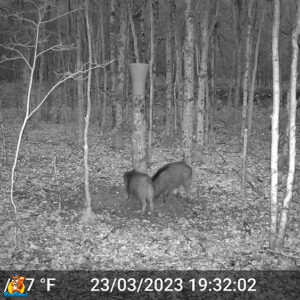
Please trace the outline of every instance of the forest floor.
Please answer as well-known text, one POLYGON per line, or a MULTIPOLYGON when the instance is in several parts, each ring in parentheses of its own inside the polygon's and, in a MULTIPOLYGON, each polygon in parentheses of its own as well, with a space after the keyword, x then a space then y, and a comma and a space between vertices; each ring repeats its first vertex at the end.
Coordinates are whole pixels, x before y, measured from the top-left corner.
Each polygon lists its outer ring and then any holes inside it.
MULTIPOLYGON (((149 269, 164 270, 293 270, 299 268, 300 247, 299 230, 300 213, 299 190, 296 185, 291 208, 283 255, 268 252, 269 227, 270 153, 271 133, 269 129, 270 119, 263 113, 257 114, 249 146, 247 168, 246 201, 240 190, 240 145, 239 130, 224 111, 218 113, 214 141, 211 146, 200 152, 193 151, 193 175, 192 198, 188 202, 183 191, 172 192, 164 202, 161 198, 155 201, 155 214, 141 216, 138 212, 140 203, 132 203, 124 210, 127 195, 124 188, 123 173, 131 168, 131 141, 129 132, 125 136, 125 150, 115 150, 110 147, 110 137, 100 137, 98 127, 92 125, 89 132, 90 189, 92 197, 92 215, 87 222, 82 220, 85 203, 83 153, 77 146, 74 138, 76 125, 41 123, 38 129, 28 130, 28 140, 22 140, 14 187, 14 199, 18 212, 18 250, 12 251, 15 219, 10 197, 11 173, 21 121, 13 110, 4 110, 5 132, 8 150, 8 161, 6 165, 1 161, 0 183, 1 207, 0 215, 1 229, 0 264, 2 270, 16 269, 21 270, 125 270, 149 269)), ((178 140, 169 149, 158 146, 159 142, 156 136, 149 176, 153 175, 157 169, 167 163, 180 160, 180 144, 178 140)), ((279 176, 279 199, 283 199, 286 171, 286 165, 279 176)))

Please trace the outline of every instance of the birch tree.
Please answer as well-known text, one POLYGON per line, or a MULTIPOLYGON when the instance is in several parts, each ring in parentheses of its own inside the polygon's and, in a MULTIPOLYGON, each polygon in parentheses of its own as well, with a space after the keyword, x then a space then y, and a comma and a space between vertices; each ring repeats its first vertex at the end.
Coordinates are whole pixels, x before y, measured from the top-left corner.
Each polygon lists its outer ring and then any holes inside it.
POLYGON ((274 0, 273 18, 272 39, 272 55, 273 77, 273 103, 272 126, 272 133, 271 156, 271 191, 270 214, 270 248, 274 250, 276 247, 277 227, 278 207, 278 150, 279 134, 278 130, 279 118, 280 90, 279 63, 279 52, 278 47, 279 39, 280 17, 280 0, 274 0))
POLYGON ((248 136, 246 127, 247 107, 248 102, 249 84, 250 62, 251 58, 252 34, 252 11, 254 0, 250 0, 248 3, 247 12, 248 25, 247 26, 246 44, 245 61, 245 67, 243 79, 243 95, 242 118, 242 126, 241 135, 243 138, 242 161, 241 188, 245 196, 245 184, 246 170, 247 150, 248 136))
POLYGON ((87 107, 85 119, 84 136, 84 155, 85 177, 85 184, 86 206, 86 219, 91 213, 91 198, 89 186, 89 175, 88 156, 89 152, 88 143, 88 133, 90 117, 91 109, 91 94, 90 96, 91 88, 91 80, 92 74, 91 70, 92 64, 92 49, 91 34, 91 30, 89 14, 89 0, 85 0, 85 12, 86 24, 88 43, 88 71, 87 78, 88 76, 87 88, 86 93, 87 91, 87 107))
POLYGON ((300 0, 297 0, 297 14, 296 25, 292 33, 292 58, 291 63, 290 86, 290 104, 289 127, 289 167, 286 188, 286 194, 282 206, 279 225, 278 231, 277 242, 276 246, 278 250, 283 247, 289 212, 289 208, 292 197, 292 192, 295 170, 296 148, 296 116, 297 102, 296 95, 297 85, 297 81, 298 51, 299 53, 298 39, 300 31, 300 0))
POLYGON ((246 127, 247 107, 248 102, 249 82, 250 64, 251 54, 252 26, 252 11, 254 0, 249 0, 247 4, 248 5, 247 10, 247 17, 248 21, 247 28, 246 39, 245 66, 243 78, 243 98, 242 117, 242 134, 243 134, 246 127))

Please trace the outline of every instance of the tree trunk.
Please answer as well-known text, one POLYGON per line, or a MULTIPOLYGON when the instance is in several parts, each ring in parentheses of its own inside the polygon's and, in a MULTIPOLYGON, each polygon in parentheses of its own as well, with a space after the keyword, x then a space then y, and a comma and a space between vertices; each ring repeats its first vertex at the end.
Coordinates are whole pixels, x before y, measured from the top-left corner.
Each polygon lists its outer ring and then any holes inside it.
POLYGON ((145 117, 143 113, 141 113, 145 111, 145 104, 144 97, 140 95, 133 95, 133 125, 132 132, 133 154, 133 167, 137 170, 145 173, 147 169, 146 166, 146 122, 145 117))
POLYGON ((242 52, 241 33, 241 26, 240 22, 241 15, 240 17, 242 6, 242 1, 240 0, 234 0, 233 5, 233 20, 235 48, 236 62, 236 72, 235 89, 234 102, 234 106, 239 107, 240 97, 241 75, 242 74, 241 57, 242 52))
POLYGON ((211 107, 209 114, 210 114, 210 118, 209 135, 211 141, 215 140, 213 138, 212 140, 213 132, 213 126, 215 115, 216 92, 216 72, 215 74, 216 66, 216 36, 214 31, 213 30, 213 34, 210 39, 210 47, 211 51, 210 64, 211 75, 210 82, 210 103, 211 101, 210 109, 211 107))
MULTIPOLYGON (((78 143, 81 148, 83 146, 84 124, 84 104, 83 83, 83 78, 82 74, 79 74, 77 80, 77 86, 78 108, 78 143)), ((81 41, 81 35, 82 17, 81 12, 78 12, 77 17, 77 37, 76 58, 76 66, 77 70, 81 69, 82 66, 81 55, 82 46, 81 41)), ((79 6, 80 4, 80 0, 78 4, 79 6)))
POLYGON ((134 63, 130 65, 133 88, 132 87, 133 101, 133 110, 132 141, 133 157, 132 155, 133 163, 133 167, 137 170, 144 173, 146 172, 147 145, 146 142, 146 132, 145 107, 145 84, 149 69, 149 65, 147 64, 134 63))
POLYGON ((246 126, 247 108, 248 99, 249 85, 250 59, 251 61, 251 50, 252 28, 252 11, 254 0, 249 0, 248 3, 247 14, 248 22, 246 40, 246 45, 245 50, 246 48, 245 57, 245 67, 243 79, 243 97, 242 118, 242 126, 241 135, 243 135, 245 131, 246 126))
MULTIPOLYGON (((1 148, 2 146, 1 153, 1 160, 2 158, 5 164, 6 165, 8 161, 7 144, 5 132, 3 118, 2 114, 2 110, 0 109, 0 140, 2 140, 2 143, 1 148)), ((2 107, 2 99, 0 99, 0 108, 2 107)))
POLYGON ((149 97, 150 102, 149 107, 149 125, 148 146, 148 161, 150 165, 152 161, 152 136, 153 116, 153 96, 154 92, 153 75, 153 69, 154 49, 154 26, 153 11, 153 7, 151 2, 149 6, 150 32, 150 62, 149 67, 150 87, 150 93, 149 97))
POLYGON ((205 108, 206 98, 207 76, 208 50, 209 44, 208 21, 209 23, 210 6, 211 0, 206 0, 204 14, 201 24, 201 54, 200 67, 198 81, 198 88, 197 111, 197 128, 196 135, 197 143, 198 147, 204 145, 204 138, 205 108))
POLYGON ((147 0, 143 0, 141 9, 140 22, 140 31, 141 49, 141 58, 142 62, 146 62, 146 49, 145 32, 145 12, 146 8, 147 0))
POLYGON ((112 119, 112 125, 111 123, 112 128, 114 128, 116 123, 116 105, 115 101, 117 85, 117 66, 116 55, 117 55, 116 51, 117 29, 117 17, 119 0, 111 0, 110 5, 110 10, 111 8, 110 15, 110 60, 116 59, 110 64, 111 82, 111 97, 112 119))
POLYGON ((255 86, 257 71, 258 58, 260 41, 261 34, 263 27, 265 14, 265 10, 263 9, 261 20, 259 27, 255 49, 254 59, 253 68, 252 74, 250 91, 249 96, 248 115, 248 135, 250 138, 251 134, 252 126, 253 104, 253 99, 255 90, 255 86))
POLYGON ((153 33, 154 46, 153 49, 153 80, 154 88, 155 90, 155 86, 157 71, 157 57, 156 59, 157 53, 158 35, 159 31, 160 33, 159 24, 159 0, 149 0, 152 1, 153 15, 153 26, 154 24, 153 33))
MULTIPOLYGON (((103 68, 103 84, 104 92, 102 95, 103 100, 100 110, 101 108, 101 126, 100 135, 103 135, 105 129, 106 121, 106 117, 107 97, 107 89, 108 83, 107 68, 103 68)), ((103 3, 101 8, 100 6, 100 15, 101 21, 100 34, 101 52, 101 56, 100 60, 102 64, 105 64, 106 59, 105 50, 106 47, 105 36, 104 28, 105 20, 103 12, 103 5, 104 7, 103 3)), ((100 77, 100 70, 97 70, 99 75, 100 77)), ((101 102, 101 99, 99 99, 99 106, 101 102)))
POLYGON ((184 105, 183 116, 182 139, 182 154, 187 163, 191 164, 192 137, 193 131, 193 122, 194 100, 194 24, 192 4, 192 0, 185 0, 186 6, 185 16, 186 28, 186 34, 184 48, 184 105))
POLYGON ((210 112, 211 108, 209 98, 209 89, 208 78, 206 81, 206 89, 205 87, 206 92, 205 99, 206 97, 205 114, 205 118, 204 139, 204 144, 207 145, 208 145, 208 136, 209 132, 210 118, 210 112))
MULTIPOLYGON (((92 42, 92 52, 94 61, 98 61, 96 62, 102 63, 102 52, 103 48, 102 43, 102 36, 104 24, 103 18, 103 14, 102 12, 103 8, 101 2, 103 1, 99 1, 95 7, 93 8, 96 13, 99 14, 99 26, 94 29, 92 25, 91 30, 91 36, 95 37, 92 42)), ((94 82, 96 90, 95 91, 95 95, 97 98, 97 114, 98 124, 100 127, 101 123, 101 112, 102 114, 101 101, 102 97, 101 92, 101 78, 103 78, 101 75, 102 70, 99 68, 94 71, 94 82)))
POLYGON ((136 60, 136 63, 138 63, 140 62, 140 58, 138 48, 138 43, 137 36, 134 23, 132 16, 132 13, 130 4, 127 1, 128 14, 131 27, 133 39, 134 45, 134 52, 136 60))
POLYGON ((298 39, 300 31, 300 0, 297 0, 297 15, 296 26, 292 33, 292 59, 291 64, 290 87, 290 105, 289 128, 289 169, 287 181, 286 194, 283 203, 282 207, 277 240, 277 250, 280 250, 283 246, 289 212, 289 207, 292 197, 292 190, 294 178, 295 170, 296 148, 296 117, 297 101, 296 97, 297 83, 297 77, 298 55, 299 48, 298 43, 298 39))
POLYGON ((172 41, 171 34, 172 36, 171 29, 171 14, 169 14, 167 22, 166 45, 166 100, 165 123, 165 128, 163 140, 163 144, 166 146, 170 146, 172 143, 171 131, 172 113, 172 103, 173 89, 173 85, 172 78, 173 80, 172 63, 172 41))
MULTIPOLYGON (((182 47, 180 37, 180 32, 179 25, 175 21, 174 28, 175 41, 176 71, 175 83, 176 95, 176 99, 174 99, 174 102, 176 102, 178 110, 178 116, 180 129, 182 129, 183 104, 182 85, 183 87, 182 76, 182 47)), ((175 0, 174 0, 173 5, 174 15, 174 19, 176 19, 176 4, 175 0)))
MULTIPOLYGON (((35 108, 39 103, 40 99, 42 99, 42 94, 43 94, 42 90, 43 82, 44 64, 44 56, 43 54, 40 58, 39 71, 38 69, 39 75, 38 90, 36 100, 34 104, 35 108)), ((41 110, 38 110, 36 114, 33 117, 33 128, 38 128, 39 123, 41 116, 41 110)), ((41 27, 41 34, 43 41, 45 38, 45 28, 44 23, 41 27)), ((41 46, 41 51, 43 51, 44 45, 44 43, 42 43, 41 46)))
POLYGON ((90 116, 91 108, 91 94, 90 96, 91 88, 91 78, 92 74, 91 70, 92 64, 92 51, 91 32, 89 16, 89 11, 88 13, 89 8, 88 6, 89 0, 85 0, 85 12, 86 22, 88 41, 88 71, 87 94, 87 110, 85 119, 84 138, 84 155, 85 177, 85 185, 86 207, 86 215, 87 219, 90 216, 91 212, 91 199, 89 185, 89 175, 88 156, 89 152, 88 145, 88 132, 90 116))
POLYGON ((120 30, 118 38, 118 87, 116 101, 116 124, 112 136, 112 148, 122 149, 124 147, 123 132, 122 128, 123 118, 122 104, 124 100, 125 80, 125 62, 126 40, 126 31, 127 27, 126 20, 126 11, 125 2, 123 0, 120 7, 120 30))
POLYGON ((241 135, 243 138, 242 159, 241 178, 241 188, 244 199, 246 198, 245 186, 246 174, 247 159, 248 141, 248 132, 246 128, 247 109, 248 99, 248 95, 250 87, 249 75, 250 71, 250 65, 252 49, 252 28, 253 24, 252 19, 253 19, 252 14, 254 0, 250 0, 248 3, 247 14, 248 21, 246 41, 245 65, 245 69, 243 79, 243 97, 242 120, 242 128, 241 135))
MULTIPOLYGON (((42 93, 43 80, 44 62, 44 56, 41 56, 40 59, 39 69, 38 71, 39 75, 38 90, 34 105, 35 108, 39 103, 39 101, 42 97, 43 91, 42 93)), ((38 128, 41 115, 41 111, 39 110, 36 115, 33 116, 33 128, 38 128)))
POLYGON ((269 245, 272 250, 276 249, 277 228, 278 206, 278 149, 279 135, 278 131, 279 119, 280 95, 280 87, 279 64, 279 57, 278 48, 279 38, 280 16, 280 0, 274 0, 273 24, 272 35, 272 54, 273 76, 273 103, 272 126, 272 133, 271 156, 271 186, 270 219, 270 245, 269 245))

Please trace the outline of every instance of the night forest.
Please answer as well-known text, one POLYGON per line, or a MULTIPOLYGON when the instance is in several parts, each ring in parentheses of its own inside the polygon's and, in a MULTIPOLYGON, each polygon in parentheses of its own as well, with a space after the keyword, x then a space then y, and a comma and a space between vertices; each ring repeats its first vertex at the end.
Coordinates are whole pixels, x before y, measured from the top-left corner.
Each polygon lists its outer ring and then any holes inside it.
MULTIPOLYGON (((296 271, 293 283, 298 282, 285 293, 286 299, 296 299, 299 291, 300 241, 300 171, 298 139, 300 91, 298 87, 298 60, 300 24, 300 0, 11 0, 0 0, 0 218, 1 224, 0 271, 53 270, 69 271, 80 270, 177 270, 220 271, 225 272, 280 270, 296 271)), ((155 288, 148 296, 152 299, 191 299, 190 292, 160 294, 155 288)), ((276 291, 276 284, 273 291, 265 291, 264 299, 283 299, 276 291)), ((129 299, 127 293, 112 299, 129 299)))

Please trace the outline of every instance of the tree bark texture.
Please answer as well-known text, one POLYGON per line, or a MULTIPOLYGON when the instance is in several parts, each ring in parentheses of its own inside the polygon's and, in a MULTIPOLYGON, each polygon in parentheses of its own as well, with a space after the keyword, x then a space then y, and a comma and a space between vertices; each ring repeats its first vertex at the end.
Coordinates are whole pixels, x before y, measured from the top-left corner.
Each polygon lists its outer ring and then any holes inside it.
POLYGON ((141 172, 146 172, 146 150, 147 152, 146 145, 146 132, 145 109, 145 105, 144 96, 138 95, 133 95, 133 122, 132 131, 133 161, 133 167, 137 170, 141 172))
MULTIPOLYGON (((107 93, 108 81, 107 68, 103 68, 102 70, 103 78, 103 84, 104 92, 102 97, 100 92, 99 105, 101 104, 101 98, 104 98, 103 99, 101 107, 100 105, 101 115, 101 129, 100 134, 102 135, 105 129, 106 122, 107 100, 107 93)), ((100 36, 99 40, 101 44, 101 57, 98 59, 100 60, 102 64, 104 64, 106 60, 105 50, 106 48, 105 33, 104 28, 105 20, 103 12, 103 2, 102 4, 101 2, 102 6, 100 9, 101 27, 99 32, 100 36)), ((101 70, 95 70, 98 72, 99 76, 99 81, 100 79, 101 70)))
POLYGON ((197 111, 197 122, 196 137, 198 146, 203 146, 204 144, 205 115, 205 111, 207 79, 207 71, 208 55, 209 39, 208 26, 210 10, 210 5, 211 1, 207 0, 205 4, 204 15, 201 24, 201 55, 199 75, 198 82, 198 88, 197 111))
POLYGON ((289 128, 289 168, 287 180, 286 193, 283 203, 282 207, 277 240, 277 245, 276 245, 279 250, 283 247, 289 212, 289 208, 292 197, 292 190, 294 178, 295 171, 296 149, 296 116, 297 102, 296 95, 297 85, 297 81, 298 51, 299 53, 298 39, 300 31, 300 0, 297 0, 297 15, 296 26, 292 33, 292 59, 291 64, 290 87, 290 105, 289 128))
POLYGON ((279 120, 280 90, 279 55, 278 45, 279 41, 280 15, 280 0, 274 0, 273 24, 272 33, 272 54, 273 76, 273 103, 272 126, 272 132, 271 155, 271 186, 270 219, 270 245, 269 245, 272 250, 276 249, 277 229, 278 205, 278 150, 279 134, 278 130, 279 120))
POLYGON ((88 217, 91 213, 91 198, 89 186, 89 175, 88 156, 89 152, 88 143, 88 133, 90 117, 91 109, 91 94, 90 96, 91 88, 91 79, 92 74, 91 70, 92 64, 92 50, 91 33, 91 29, 89 17, 89 4, 88 6, 89 0, 85 0, 85 11, 86 23, 88 42, 88 67, 89 67, 88 71, 87 94, 87 108, 85 120, 84 135, 84 155, 85 177, 85 185, 86 207, 86 212, 88 217))
POLYGON ((148 160, 151 165, 152 157, 152 137, 153 117, 153 106, 154 90, 154 86, 153 82, 154 80, 153 75, 154 45, 154 22, 153 11, 152 0, 149 6, 150 31, 150 57, 149 72, 150 82, 149 109, 149 125, 148 146, 148 160))
POLYGON ((246 43, 245 62, 245 66, 243 80, 243 97, 242 118, 242 129, 241 134, 243 137, 243 135, 245 131, 246 124, 248 96, 249 88, 249 79, 250 67, 251 51, 251 47, 252 25, 252 12, 253 4, 254 0, 250 0, 247 4, 248 5, 247 10, 247 15, 248 23, 247 28, 246 43))
POLYGON ((263 10, 261 19, 258 32, 257 37, 255 48, 254 58, 252 74, 251 80, 251 84, 249 96, 248 115, 248 135, 250 138, 251 134, 252 126, 253 106, 253 101, 255 89, 255 85, 257 72, 258 59, 260 40, 261 34, 263 27, 265 14, 265 10, 263 10))
MULTIPOLYGON (((39 101, 42 97, 43 76, 44 70, 44 55, 42 55, 39 60, 40 64, 39 65, 39 71, 38 69, 39 75, 38 90, 36 100, 34 104, 35 108, 39 103, 39 101)), ((36 128, 38 127, 41 116, 41 110, 38 110, 36 114, 33 117, 33 127, 36 128)), ((45 28, 44 24, 42 25, 41 26, 41 31, 40 29, 41 36, 44 41, 45 37, 45 28)), ((41 44, 41 49, 39 50, 43 51, 44 49, 44 43, 41 44)))
POLYGON ((185 0, 186 6, 185 16, 186 28, 186 34, 184 48, 184 106, 183 117, 182 140, 182 153, 183 157, 188 164, 191 164, 192 139, 193 131, 193 121, 194 99, 194 24, 192 4, 192 0, 185 0))
POLYGON ((211 48, 210 54, 211 52, 210 59, 210 70, 211 72, 209 89, 210 87, 210 109, 209 113, 210 117, 209 119, 210 124, 209 129, 209 137, 212 138, 213 132, 213 126, 215 115, 216 94, 216 41, 215 30, 214 32, 213 30, 212 35, 210 38, 210 50, 211 48))
MULTIPOLYGON (((78 143, 81 148, 83 145, 84 123, 84 104, 83 83, 83 78, 82 74, 79 74, 77 78, 77 86, 78 108, 78 143)), ((77 17, 77 34, 76 61, 76 66, 77 70, 81 69, 82 65, 81 54, 82 45, 81 40, 81 32, 82 20, 82 16, 81 12, 78 12, 77 17)), ((80 6, 80 2, 79 0, 79 4, 80 6)))
POLYGON ((117 46, 118 50, 118 83, 116 99, 116 123, 114 132, 112 136, 112 146, 115 148, 124 148, 123 132, 122 127, 123 117, 122 104, 124 100, 125 82, 125 63, 126 41, 126 31, 127 27, 126 16, 126 4, 122 0, 120 8, 120 29, 117 46))
POLYGON ((111 96, 112 118, 112 128, 114 128, 116 123, 116 108, 115 99, 116 95, 115 95, 117 87, 117 62, 116 58, 117 54, 116 50, 117 32, 117 17, 119 0, 111 0, 110 5, 110 58, 111 60, 116 59, 110 64, 111 84, 111 96))
POLYGON ((145 28, 145 14, 147 2, 147 0, 143 0, 141 9, 140 22, 140 31, 141 49, 141 58, 142 62, 146 62, 147 55, 146 54, 146 42, 145 35, 146 37, 145 28))
MULTIPOLYGON (((180 30, 179 25, 175 22, 174 26, 175 46, 176 74, 175 79, 176 97, 177 98, 173 100, 176 101, 178 110, 178 116, 180 128, 181 130, 182 128, 183 104, 183 96, 182 89, 183 85, 182 70, 182 46, 180 36, 180 30)), ((174 18, 175 20, 176 18, 176 1, 174 0, 173 4, 174 18)), ((175 113, 177 113, 176 110, 175 113)))
POLYGON ((128 3, 127 2, 128 14, 131 27, 132 34, 134 46, 134 52, 136 60, 136 63, 139 63, 140 61, 140 57, 138 47, 138 42, 137 35, 134 22, 132 16, 132 12, 131 5, 128 3))
POLYGON ((165 130, 163 139, 163 143, 167 146, 170 146, 172 142, 171 131, 172 116, 173 84, 172 79, 173 81, 172 54, 172 40, 171 35, 172 37, 171 28, 171 13, 170 15, 169 13, 167 22, 166 45, 166 99, 165 122, 165 130))
POLYGON ((156 78, 157 70, 157 52, 158 36, 159 30, 160 32, 159 25, 159 0, 149 0, 152 1, 153 15, 153 21, 154 25, 153 36, 154 41, 153 54, 153 75, 154 89, 155 87, 156 78))
POLYGON ((242 53, 241 32, 241 17, 242 1, 240 0, 234 0, 233 3, 233 12, 234 36, 235 44, 236 66, 236 70, 235 89, 234 102, 234 106, 237 107, 239 106, 240 98, 240 94, 241 78, 242 72, 241 57, 242 53))

